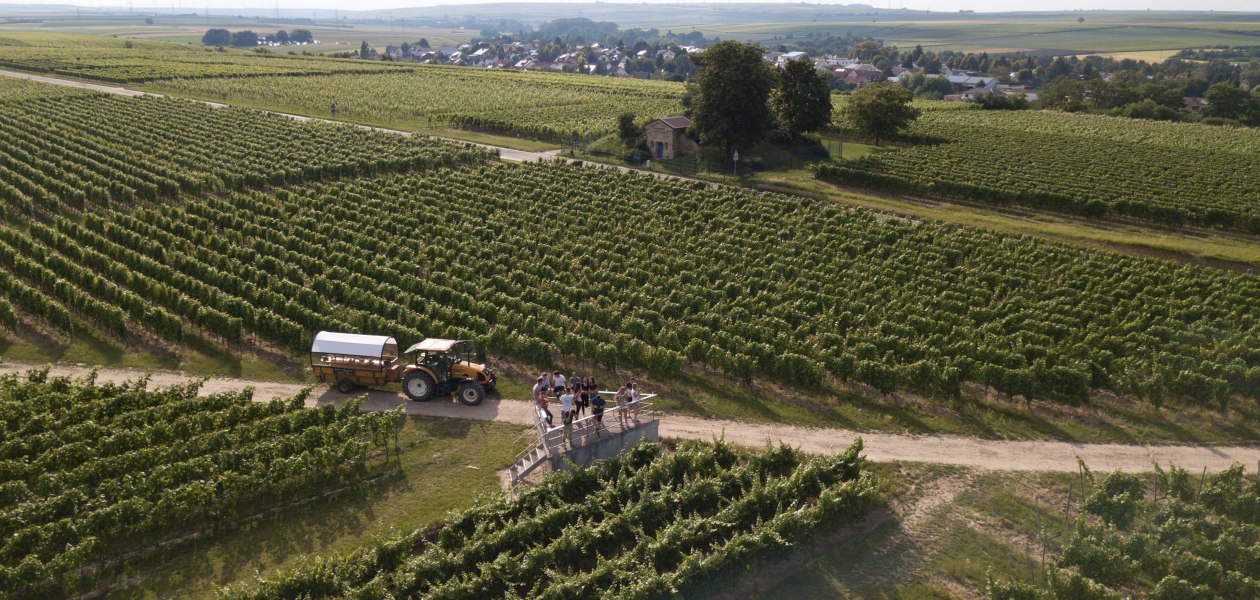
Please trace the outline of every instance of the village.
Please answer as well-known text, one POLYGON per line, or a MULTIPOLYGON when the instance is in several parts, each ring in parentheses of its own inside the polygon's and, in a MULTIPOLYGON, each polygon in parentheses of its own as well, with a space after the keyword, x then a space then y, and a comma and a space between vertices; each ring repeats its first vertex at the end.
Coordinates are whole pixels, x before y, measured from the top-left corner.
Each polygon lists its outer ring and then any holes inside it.
MULTIPOLYGON (((644 41, 631 45, 604 46, 598 43, 566 45, 558 39, 551 41, 472 42, 454 46, 430 47, 424 39, 414 44, 391 45, 380 51, 370 47, 367 59, 523 71, 546 71, 628 78, 685 81, 696 69, 690 58, 705 51, 703 47, 671 43, 653 46, 644 41)), ((764 59, 781 69, 792 60, 806 60, 827 77, 834 90, 855 89, 868 84, 886 81, 896 82, 902 77, 926 72, 926 66, 915 64, 909 67, 897 64, 886 70, 857 58, 828 54, 814 57, 803 51, 771 51, 764 54, 764 59)), ((998 78, 972 71, 952 69, 941 64, 938 71, 927 76, 939 76, 949 83, 951 92, 943 96, 945 100, 970 101, 981 95, 1022 95, 1031 101, 1036 99, 1036 89, 1025 83, 1001 83, 998 78)))

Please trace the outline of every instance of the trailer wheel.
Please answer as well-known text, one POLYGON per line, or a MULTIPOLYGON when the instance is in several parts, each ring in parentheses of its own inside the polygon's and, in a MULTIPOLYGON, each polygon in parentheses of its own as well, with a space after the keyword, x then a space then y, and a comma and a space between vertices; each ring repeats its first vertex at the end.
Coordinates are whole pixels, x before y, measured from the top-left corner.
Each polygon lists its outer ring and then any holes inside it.
POLYGON ((336 387, 339 392, 343 394, 349 394, 353 392, 356 387, 354 383, 349 380, 342 380, 337 383, 336 387))
POLYGON ((463 404, 470 406, 475 406, 481 403, 485 396, 485 392, 481 385, 470 381, 460 385, 457 393, 460 400, 463 404))
POLYGON ((402 382, 402 386, 404 393, 410 400, 420 402, 427 401, 432 398, 436 390, 436 385, 432 379, 426 372, 416 370, 407 375, 402 382))

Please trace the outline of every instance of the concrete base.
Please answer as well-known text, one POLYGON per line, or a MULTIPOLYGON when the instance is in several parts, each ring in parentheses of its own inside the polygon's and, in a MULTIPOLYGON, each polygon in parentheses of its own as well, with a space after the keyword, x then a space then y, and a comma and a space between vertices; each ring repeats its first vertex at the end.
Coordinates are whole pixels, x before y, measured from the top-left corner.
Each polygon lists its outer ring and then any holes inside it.
POLYGON ((642 439, 658 440, 659 421, 654 419, 629 430, 615 433, 604 432, 598 437, 587 438, 583 445, 563 452, 554 449, 550 459, 550 469, 555 470, 567 470, 571 464, 583 467, 588 467, 598 460, 617 457, 631 448, 642 439))

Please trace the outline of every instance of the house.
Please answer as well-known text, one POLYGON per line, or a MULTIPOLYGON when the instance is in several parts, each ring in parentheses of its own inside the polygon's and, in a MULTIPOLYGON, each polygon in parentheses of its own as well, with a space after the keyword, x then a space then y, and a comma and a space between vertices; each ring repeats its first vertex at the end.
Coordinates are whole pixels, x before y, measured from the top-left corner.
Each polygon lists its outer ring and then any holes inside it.
POLYGON ((990 77, 958 74, 954 74, 946 75, 946 79, 952 84, 956 93, 961 93, 980 88, 988 88, 989 92, 996 85, 997 79, 990 77))
POLYGON ((468 60, 472 66, 480 67, 487 66, 495 57, 491 49, 487 48, 482 48, 477 50, 468 56, 468 60))
POLYGON ((775 64, 778 67, 782 68, 786 66, 788 62, 795 60, 809 60, 809 57, 807 53, 799 51, 794 51, 781 54, 776 57, 775 64))
POLYGON ((833 55, 825 55, 815 60, 815 66, 832 70, 839 67, 847 67, 856 65, 860 63, 859 60, 846 57, 840 57, 833 55))
POLYGON ((858 64, 860 65, 838 68, 833 72, 836 77, 840 79, 846 84, 860 87, 868 83, 881 81, 885 79, 883 72, 879 68, 869 64, 858 64))
POLYGON ((699 148, 698 144, 685 136, 685 131, 691 124, 691 120, 684 116, 672 116, 657 119, 648 123, 645 127, 645 135, 648 147, 654 159, 659 160, 671 159, 681 156, 695 153, 699 148))
POLYGON ((1200 114, 1202 107, 1206 105, 1207 103, 1203 97, 1183 97, 1183 103, 1187 111, 1193 114, 1200 114))

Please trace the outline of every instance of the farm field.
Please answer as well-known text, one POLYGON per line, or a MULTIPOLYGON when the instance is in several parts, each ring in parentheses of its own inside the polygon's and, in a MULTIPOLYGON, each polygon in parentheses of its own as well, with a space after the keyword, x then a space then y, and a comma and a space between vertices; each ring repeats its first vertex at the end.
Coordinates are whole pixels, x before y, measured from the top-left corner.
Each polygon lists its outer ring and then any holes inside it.
MULTIPOLYGON (((957 399, 970 384, 1026 397, 1080 404, 1099 388, 1163 402, 1219 407, 1256 394, 1254 278, 926 223, 912 223, 818 203, 570 166, 485 166, 472 170, 435 168, 486 157, 442 143, 323 125, 304 125, 251 111, 214 109, 184 101, 79 96, 66 101, 99 103, 101 117, 83 132, 150 121, 123 116, 160 107, 172 123, 191 115, 270 122, 286 141, 303 129, 416 148, 421 157, 308 173, 203 180, 191 175, 154 193, 187 195, 183 204, 99 213, 76 202, 51 203, 70 174, 12 160, 44 183, 8 193, 15 198, 38 192, 59 210, 3 233, 7 322, 16 324, 19 311, 61 331, 76 331, 87 321, 108 336, 233 344, 246 341, 298 355, 310 333, 319 329, 381 331, 407 340, 435 334, 483 340, 494 351, 542 365, 560 354, 672 376, 701 364, 739 379, 760 378, 816 389, 832 377, 870 387, 879 393, 910 392, 941 400, 957 399), (560 214, 580 214, 581 226, 645 248, 617 275, 585 279, 581 294, 539 295, 539 286, 564 269, 603 269, 613 251, 610 245, 554 246, 511 225, 525 213, 539 219, 539 203, 560 214), (424 174, 310 186, 299 182, 401 168, 420 169, 424 174), (197 195, 199 191, 256 188, 266 184, 283 188, 269 194, 197 195), (483 241, 477 249, 458 252, 440 240, 449 234, 483 241), (439 282, 415 274, 430 264, 448 264, 445 273, 463 276, 439 282), (309 242, 310 231, 336 243, 327 259, 309 242), (447 217, 465 210, 488 214, 481 226, 447 217), (672 289, 671 295, 625 296, 620 289, 672 289), (536 258, 509 265, 496 258, 523 251, 536 258), (773 239, 746 227, 749 222, 773 224, 773 239), (1167 309, 1160 320, 1136 320, 1157 305, 1167 309), (379 223, 368 239, 356 234, 359 223, 379 223), (427 210, 395 215, 400 200, 427 210), (736 275, 702 265, 737 265, 736 275), (982 305, 971 301, 978 292, 990 298, 982 305), (404 247, 389 239, 421 240, 404 247), (562 325, 580 318, 577 331, 562 325), (197 234, 214 227, 220 236, 197 234), (833 249, 823 257, 810 248, 833 249)), ((24 103, 32 118, 11 121, 10 128, 81 118, 48 104, 24 103)), ((92 139, 68 133, 58 143, 72 149, 92 139)), ((34 204, 13 204, 14 216, 29 215, 34 204)), ((232 126, 215 128, 230 147, 232 126)))
MULTIPOLYGON (((279 30, 305 29, 311 32, 317 44, 263 47, 266 51, 277 54, 325 54, 358 50, 362 40, 380 48, 405 42, 413 43, 423 38, 435 47, 465 43, 475 35, 476 31, 454 28, 405 26, 400 24, 370 24, 302 23, 279 21, 272 23, 243 18, 225 17, 198 18, 185 16, 154 15, 155 24, 146 24, 143 16, 122 16, 90 18, 46 17, 37 26, 40 33, 82 34, 186 44, 202 49, 201 39, 208 28, 222 28, 234 31, 250 30, 265 36, 279 30)), ((32 31, 32 24, 0 24, 0 36, 12 31, 32 31)))
POLYGON ((0 187, 0 214, 56 214, 65 209, 84 210, 89 202, 97 208, 174 197, 183 192, 220 191, 402 170, 486 159, 487 153, 421 137, 385 136, 346 126, 297 122, 291 119, 248 110, 214 108, 200 103, 164 98, 122 98, 6 78, 0 81, 0 104, 6 109, 0 117, 0 131, 8 147, 24 149, 25 155, 7 154, 0 158, 0 171, 6 175, 0 187), (48 90, 48 97, 34 98, 37 89, 48 90))
POLYGON ((333 598, 391 595, 432 598, 495 597, 654 598, 680 594, 694 598, 728 586, 754 566, 784 553, 791 544, 810 537, 818 528, 833 529, 862 517, 877 501, 876 484, 859 456, 860 444, 837 456, 808 458, 783 445, 755 454, 739 452, 720 442, 662 453, 659 446, 641 444, 622 456, 583 471, 553 475, 513 500, 483 503, 455 515, 440 528, 403 535, 347 555, 320 560, 257 585, 231 591, 225 597, 236 599, 286 597, 333 598))
MULTIPOLYGON (((1024 448, 1000 468, 1026 467, 1046 455, 1158 457, 1148 442, 1195 442, 1178 456, 1238 456, 1218 443, 1260 440, 1260 281, 1255 276, 975 228, 962 213, 932 218, 839 206, 836 202, 558 161, 505 164, 481 147, 170 98, 124 97, 0 79, 0 211, 0 354, 38 355, 66 342, 68 356, 106 356, 144 366, 184 348, 196 360, 256 370, 304 363, 313 333, 325 329, 391 335, 404 344, 430 336, 475 339, 503 381, 496 398, 453 420, 439 402, 401 407, 393 386, 359 398, 326 392, 264 403, 243 392, 60 379, 40 370, 0 377, 0 598, 312 599, 323 598, 1025 598, 1050 596, 1257 597, 1260 483, 1240 466, 1216 475, 1193 463, 1144 475, 1006 473, 935 464, 869 463, 860 440, 842 453, 812 456, 784 445, 735 450, 762 430, 831 450, 860 432, 917 458, 943 447, 998 463, 1003 449, 1024 448), (543 367, 597 375, 605 384, 639 374, 684 438, 643 445, 585 470, 545 475, 504 494, 502 469, 533 448, 529 428, 528 381, 543 367), (1052 453, 1043 442, 977 442, 976 438, 1060 439, 1052 453), (873 431, 960 436, 888 436, 873 431)), ((1119 127, 1114 120, 1025 113, 1019 118, 930 106, 918 133, 949 141, 884 151, 844 143, 865 153, 830 168, 854 168, 887 160, 891 174, 925 173, 923 180, 873 182, 926 196, 970 191, 1009 204, 1101 217, 1163 219, 1171 232, 1217 225, 1243 244, 1252 223, 1256 141, 1236 131, 1119 127), (1088 171, 1055 160, 1055 153, 1084 153, 1088 171), (990 182, 968 188, 959 172, 990 182), (1000 142, 974 148, 968 136, 1000 142)), ((164 79, 160 65, 87 58, 57 68, 101 68, 190 96, 325 116, 328 92, 349 94, 337 117, 425 130, 462 125, 546 138, 608 133, 621 109, 677 112, 678 86, 444 69, 164 79), (374 109, 360 95, 410 99, 374 109)), ((257 65, 223 64, 225 74, 257 65)))
POLYGON ((197 385, 149 391, 143 382, 100 386, 32 373, 24 380, 12 375, 0 380, 4 441, 0 448, 0 526, 5 542, 0 548, 0 590, 23 597, 58 595, 75 589, 89 562, 94 572, 113 557, 152 552, 150 545, 188 533, 189 529, 245 517, 286 498, 296 498, 360 480, 390 467, 388 459, 367 461, 370 454, 388 455, 399 416, 390 412, 362 413, 355 402, 306 411, 301 396, 290 401, 252 402, 248 392, 196 398, 197 385))
POLYGON ((1074 591, 1098 598, 1118 598, 1127 596, 1248 598, 1260 595, 1260 566, 1256 565, 1260 546, 1260 516, 1256 510, 1260 481, 1245 475, 1242 465, 1236 465, 1234 469, 1201 476, 1174 465, 1151 478, 1115 473, 1102 477, 1088 476, 1096 491, 1084 506, 1083 516, 1062 542, 1062 551, 1036 582, 996 581, 992 588, 1000 594, 1032 594, 1044 589, 1061 597, 1074 591))
POLYGON ((889 14, 805 22, 791 21, 698 26, 706 35, 760 42, 767 45, 825 37, 850 35, 873 38, 904 48, 919 45, 935 51, 949 50, 971 52, 1024 52, 1038 54, 1116 54, 1138 52, 1165 51, 1220 45, 1253 45, 1255 32, 1260 31, 1260 21, 1254 14, 1238 13, 1142 12, 1109 11, 1104 13, 1084 12, 956 15, 889 14))
POLYGON ((117 83, 134 83, 175 78, 210 78, 234 76, 303 75, 342 73, 396 72, 408 70, 405 66, 375 61, 354 61, 308 56, 295 56, 232 50, 217 51, 213 48, 142 40, 127 40, 106 36, 0 30, 0 67, 117 83))
POLYGON ((290 187, 270 194, 248 193, 196 199, 177 205, 29 224, 26 230, 5 229, 5 245, 34 258, 10 259, 6 281, 18 306, 65 330, 87 311, 117 335, 182 336, 184 319, 197 324, 202 334, 233 341, 250 334, 295 354, 303 350, 310 332, 321 329, 381 331, 409 340, 433 334, 481 339, 496 351, 537 363, 548 363, 557 352, 671 376, 690 363, 702 363, 740 378, 762 377, 817 388, 827 375, 861 382, 886 393, 901 389, 944 399, 958 397, 963 381, 979 382, 1006 393, 1081 403, 1095 387, 1112 389, 1160 403, 1168 396, 1195 404, 1223 406, 1234 396, 1255 397, 1255 279, 931 224, 879 219, 871 213, 679 182, 556 164, 428 170, 421 175, 290 187), (607 232, 606 243, 556 246, 510 224, 524 214, 547 219, 552 214, 579 215, 581 229, 607 232), (85 297, 57 281, 89 271, 113 274, 96 285, 111 294, 85 297), (581 271, 607 272, 616 239, 645 250, 621 258, 621 273, 587 278, 581 271), (563 269, 585 282, 571 293, 540 294, 563 269), (487 215, 478 224, 464 220, 452 231, 449 215, 471 210, 487 215), (158 301, 149 312, 123 309, 138 293, 158 301), (444 281, 417 277, 415 269, 446 264, 444 281), (1131 327, 1154 303, 1166 308, 1163 318, 1131 327), (482 241, 478 248, 458 248, 441 241, 448 235, 482 241), (427 210, 395 214, 400 197, 427 210), (670 289, 671 295, 617 293, 623 289, 670 289), (380 223, 365 237, 350 223, 380 223), (313 230, 326 240, 318 253, 308 238, 313 230), (530 260, 505 265, 501 256, 530 255, 530 260), (980 289, 991 299, 982 305, 971 300, 980 289), (197 234, 212 226, 222 232, 215 238, 197 234), (832 248, 824 257, 807 248, 832 248), (577 330, 561 325, 576 317, 577 330), (416 240, 401 247, 393 239, 416 240))
POLYGON ((1175 226, 1187 224, 1260 234, 1260 202, 1254 193, 1260 186, 1260 138, 1250 129, 1139 121, 1112 117, 1043 111, 995 111, 961 110, 948 105, 925 103, 924 115, 912 128, 910 133, 945 140, 937 145, 922 144, 817 168, 820 180, 918 195, 955 197, 1000 205, 1012 204, 1089 216, 1131 218, 1175 226))
POLYGON ((660 81, 630 80, 552 73, 494 71, 456 67, 420 66, 405 72, 372 76, 276 77, 220 79, 213 81, 193 79, 164 81, 150 88, 162 93, 247 104, 254 107, 295 112, 316 116, 330 116, 330 102, 337 105, 336 118, 407 129, 440 126, 468 126, 551 140, 572 136, 595 137, 614 131, 618 115, 626 111, 644 119, 680 113, 683 85, 660 81))

